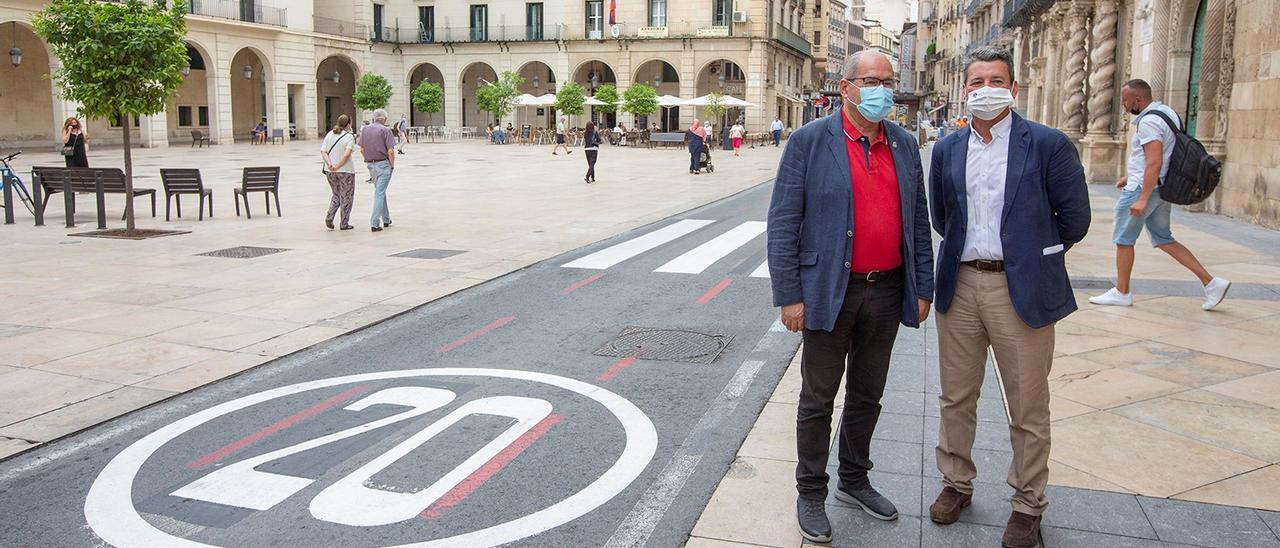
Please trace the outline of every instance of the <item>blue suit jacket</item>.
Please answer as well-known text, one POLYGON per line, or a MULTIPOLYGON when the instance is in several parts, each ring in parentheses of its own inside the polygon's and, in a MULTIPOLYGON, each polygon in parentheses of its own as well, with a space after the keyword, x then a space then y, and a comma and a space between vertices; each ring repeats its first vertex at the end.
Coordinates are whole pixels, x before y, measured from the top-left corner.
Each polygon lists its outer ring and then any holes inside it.
MULTIPOLYGON (((1012 304, 1020 318, 1031 327, 1039 328, 1056 322, 1077 309, 1065 265, 1065 251, 1084 238, 1090 225, 1091 211, 1083 169, 1075 146, 1062 132, 1024 119, 1013 113, 1003 209, 1000 230, 1006 273, 1012 304)), ((946 137, 935 145, 932 156, 929 190, 933 227, 943 238, 937 261, 937 297, 935 308, 940 314, 947 311, 954 295, 961 254, 965 246, 968 215, 966 176, 966 162, 971 129, 964 129, 946 137)))
MULTIPOLYGON (((768 217, 768 259, 775 307, 803 302, 805 306, 805 326, 810 329, 832 331, 842 306, 849 281, 853 234, 851 173, 840 112, 800 127, 789 139, 778 169, 768 217)), ((899 183, 903 234, 904 285, 901 322, 911 328, 920 325, 917 298, 933 300, 933 261, 927 202, 917 141, 913 135, 893 123, 883 122, 883 128, 892 153, 899 183)))

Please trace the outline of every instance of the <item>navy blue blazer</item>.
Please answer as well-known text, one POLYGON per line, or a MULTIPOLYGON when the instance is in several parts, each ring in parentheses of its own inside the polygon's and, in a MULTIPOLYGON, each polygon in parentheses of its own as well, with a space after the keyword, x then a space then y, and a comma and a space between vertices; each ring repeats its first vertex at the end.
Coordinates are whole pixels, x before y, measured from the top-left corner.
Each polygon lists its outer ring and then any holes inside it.
MULTIPOLYGON (((831 331, 841 310, 849 280, 854 225, 853 221, 851 173, 840 112, 802 126, 791 135, 780 162, 768 214, 768 261, 775 307, 804 302, 806 328, 831 331)), ((916 328, 920 323, 917 299, 933 300, 933 260, 927 201, 917 140, 912 134, 890 122, 883 122, 883 128, 892 153, 899 183, 903 234, 904 283, 901 323, 916 328)))
MULTIPOLYGON (((1000 234, 1010 296, 1017 315, 1031 327, 1038 328, 1054 323, 1077 309, 1065 264, 1065 252, 1086 236, 1091 220, 1091 208, 1083 170, 1076 147, 1061 131, 1023 119, 1013 112, 1000 234)), ((965 246, 968 215, 967 207, 966 164, 971 129, 966 128, 943 138, 933 148, 929 188, 931 216, 934 228, 943 238, 937 258, 937 298, 934 308, 940 313, 947 312, 954 295, 961 254, 965 246)))

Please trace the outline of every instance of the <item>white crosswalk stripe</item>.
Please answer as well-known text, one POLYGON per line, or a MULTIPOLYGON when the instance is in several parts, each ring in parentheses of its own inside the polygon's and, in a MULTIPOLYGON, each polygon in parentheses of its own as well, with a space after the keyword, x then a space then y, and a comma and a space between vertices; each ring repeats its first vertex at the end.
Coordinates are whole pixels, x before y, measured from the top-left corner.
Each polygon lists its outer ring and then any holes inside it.
POLYGON ((753 240, 766 231, 766 223, 762 221, 747 221, 665 264, 655 270, 655 272, 692 274, 700 273, 712 265, 753 240))
POLYGON ((607 269, 624 261, 677 239, 715 222, 711 220, 686 219, 630 240, 625 241, 610 247, 562 265, 567 268, 599 269, 607 269))
POLYGON ((748 276, 751 278, 770 278, 767 259, 748 276))

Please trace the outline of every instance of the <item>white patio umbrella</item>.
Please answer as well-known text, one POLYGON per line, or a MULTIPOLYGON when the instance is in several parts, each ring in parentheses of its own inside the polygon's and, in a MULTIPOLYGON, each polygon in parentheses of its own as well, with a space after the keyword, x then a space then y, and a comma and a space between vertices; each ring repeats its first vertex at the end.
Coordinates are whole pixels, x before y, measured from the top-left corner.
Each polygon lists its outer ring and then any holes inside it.
MULTIPOLYGON (((758 105, 733 97, 729 95, 720 95, 721 104, 726 107, 754 107, 758 105)), ((692 99, 682 101, 678 106, 705 106, 709 104, 709 100, 710 94, 692 99)))
POLYGON ((678 106, 686 100, 672 95, 662 95, 657 98, 658 105, 661 107, 673 107, 678 106))

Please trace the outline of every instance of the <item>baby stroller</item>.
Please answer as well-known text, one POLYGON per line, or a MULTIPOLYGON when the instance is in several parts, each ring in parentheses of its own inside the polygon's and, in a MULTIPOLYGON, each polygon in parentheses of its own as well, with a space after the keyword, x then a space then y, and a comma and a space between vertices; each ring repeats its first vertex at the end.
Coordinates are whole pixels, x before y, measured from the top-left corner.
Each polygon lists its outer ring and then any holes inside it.
POLYGON ((714 166, 711 160, 710 147, 705 144, 701 149, 699 156, 699 168, 708 172, 714 172, 714 166))

